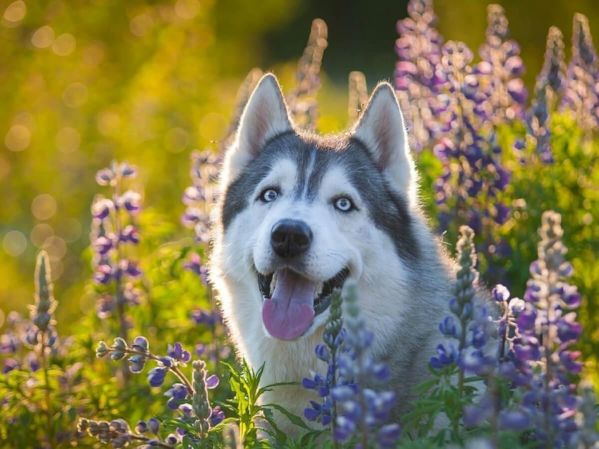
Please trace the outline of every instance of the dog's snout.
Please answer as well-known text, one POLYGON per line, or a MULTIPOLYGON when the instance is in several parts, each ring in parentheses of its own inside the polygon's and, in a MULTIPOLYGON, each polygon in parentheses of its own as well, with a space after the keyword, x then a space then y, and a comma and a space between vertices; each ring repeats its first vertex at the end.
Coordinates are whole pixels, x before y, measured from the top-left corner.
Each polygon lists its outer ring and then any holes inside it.
POLYGON ((289 258, 301 255, 307 251, 312 241, 312 232, 310 228, 305 222, 297 220, 285 219, 276 223, 273 227, 271 233, 271 244, 273 249, 277 255, 283 258, 289 258))

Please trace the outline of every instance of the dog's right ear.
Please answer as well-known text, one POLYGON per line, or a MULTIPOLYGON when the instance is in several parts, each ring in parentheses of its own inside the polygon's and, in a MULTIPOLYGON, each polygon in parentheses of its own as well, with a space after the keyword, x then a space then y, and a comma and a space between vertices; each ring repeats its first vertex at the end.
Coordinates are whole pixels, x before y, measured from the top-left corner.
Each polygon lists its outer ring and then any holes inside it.
POLYGON ((229 183, 236 179, 247 164, 257 156, 267 141, 276 135, 293 129, 281 89, 275 75, 268 73, 261 78, 250 97, 241 116, 235 140, 226 153, 223 174, 225 182, 229 183))

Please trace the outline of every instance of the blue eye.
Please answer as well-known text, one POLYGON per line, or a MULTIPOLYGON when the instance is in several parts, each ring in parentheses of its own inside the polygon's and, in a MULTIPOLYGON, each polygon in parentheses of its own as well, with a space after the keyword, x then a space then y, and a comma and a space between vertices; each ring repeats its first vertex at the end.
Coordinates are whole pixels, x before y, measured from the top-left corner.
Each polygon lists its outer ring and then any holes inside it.
POLYGON ((266 189, 261 193, 260 198, 263 202, 267 203, 275 201, 278 197, 279 194, 277 190, 271 188, 267 188, 269 189, 266 189))
POLYGON ((353 204, 352 200, 346 197, 340 197, 334 200, 334 207, 338 210, 342 212, 349 212, 355 208, 354 204, 353 204))

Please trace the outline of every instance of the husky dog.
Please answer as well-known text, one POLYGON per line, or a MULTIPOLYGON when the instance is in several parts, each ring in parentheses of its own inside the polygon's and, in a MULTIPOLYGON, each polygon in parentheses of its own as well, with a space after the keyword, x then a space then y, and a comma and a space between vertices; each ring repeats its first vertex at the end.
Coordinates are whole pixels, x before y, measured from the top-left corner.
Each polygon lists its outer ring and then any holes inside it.
MULTIPOLYGON (((428 376, 428 363, 439 341, 438 324, 446 313, 454 271, 448 258, 427 225, 417 199, 417 179, 402 115, 393 89, 387 82, 378 85, 358 123, 347 133, 335 136, 319 136, 295 129, 276 79, 271 73, 262 78, 252 94, 242 115, 235 140, 225 155, 211 264, 211 276, 220 296, 220 303, 239 355, 255 369, 265 364, 263 385, 281 382, 299 382, 313 371, 324 372, 324 367, 314 354, 314 348, 321 340, 332 292, 350 278, 355 281, 362 315, 370 331, 374 332, 373 355, 389 364, 392 373, 390 385, 398 394, 397 417, 407 410, 413 387, 428 376)), ((297 386, 275 388, 265 399, 301 416, 313 393, 297 386)))

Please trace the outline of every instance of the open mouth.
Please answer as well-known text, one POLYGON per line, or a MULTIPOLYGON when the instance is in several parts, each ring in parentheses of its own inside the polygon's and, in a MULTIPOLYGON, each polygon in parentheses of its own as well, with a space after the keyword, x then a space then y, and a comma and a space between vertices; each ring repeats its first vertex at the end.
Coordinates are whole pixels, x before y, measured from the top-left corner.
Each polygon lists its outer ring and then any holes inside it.
POLYGON ((262 314, 264 324, 269 333, 274 337, 284 340, 294 340, 304 334, 310 327, 315 317, 325 311, 330 305, 333 293, 342 287, 349 274, 349 268, 344 268, 329 280, 317 283, 288 268, 283 268, 267 275, 258 273, 258 285, 264 299, 262 314))

